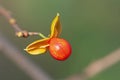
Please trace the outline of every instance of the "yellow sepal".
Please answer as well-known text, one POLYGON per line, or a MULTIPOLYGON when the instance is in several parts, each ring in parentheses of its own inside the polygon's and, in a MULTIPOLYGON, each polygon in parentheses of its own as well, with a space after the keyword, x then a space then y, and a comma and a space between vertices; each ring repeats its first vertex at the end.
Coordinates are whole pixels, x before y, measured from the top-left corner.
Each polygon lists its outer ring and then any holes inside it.
POLYGON ((51 29, 50 38, 57 37, 60 35, 62 29, 61 26, 59 14, 58 12, 57 15, 53 20, 51 25, 51 29))
POLYGON ((33 42, 26 47, 27 48, 23 50, 27 51, 29 54, 36 55, 41 54, 46 52, 47 48, 49 45, 48 43, 49 39, 50 38, 47 38, 39 40, 33 42))

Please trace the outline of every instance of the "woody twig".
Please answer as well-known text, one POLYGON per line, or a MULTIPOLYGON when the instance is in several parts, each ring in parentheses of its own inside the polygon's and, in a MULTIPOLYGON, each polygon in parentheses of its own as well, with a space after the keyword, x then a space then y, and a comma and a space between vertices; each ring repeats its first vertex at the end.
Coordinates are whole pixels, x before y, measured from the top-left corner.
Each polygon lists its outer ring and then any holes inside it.
POLYGON ((17 23, 15 19, 16 18, 13 18, 10 12, 1 6, 0 7, 0 14, 4 16, 8 21, 11 25, 11 26, 14 30, 17 37, 24 37, 25 38, 29 36, 38 35, 42 35, 42 36, 44 35, 38 32, 29 32, 25 30, 22 30, 18 24, 17 23))

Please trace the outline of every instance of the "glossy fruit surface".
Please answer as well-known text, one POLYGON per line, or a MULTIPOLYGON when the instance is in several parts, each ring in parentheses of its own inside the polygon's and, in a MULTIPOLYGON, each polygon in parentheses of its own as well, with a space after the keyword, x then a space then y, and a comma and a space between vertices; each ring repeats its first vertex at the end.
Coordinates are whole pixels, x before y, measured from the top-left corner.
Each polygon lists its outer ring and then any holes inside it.
POLYGON ((71 51, 71 46, 66 40, 59 38, 52 38, 50 41, 49 45, 49 49, 51 56, 57 60, 58 60, 62 61, 67 59, 71 54, 72 49, 71 51))

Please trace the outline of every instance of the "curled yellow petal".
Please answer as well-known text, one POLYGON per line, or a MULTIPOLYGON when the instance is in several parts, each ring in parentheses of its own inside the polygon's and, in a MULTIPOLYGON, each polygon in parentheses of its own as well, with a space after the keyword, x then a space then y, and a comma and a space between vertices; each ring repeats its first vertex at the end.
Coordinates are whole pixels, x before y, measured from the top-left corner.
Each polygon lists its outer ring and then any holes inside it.
POLYGON ((49 45, 48 43, 49 39, 50 38, 47 38, 43 39, 35 41, 27 46, 26 49, 23 50, 27 51, 29 54, 36 55, 41 54, 46 52, 47 48, 49 45))
POLYGON ((57 15, 52 22, 51 27, 51 31, 50 38, 57 37, 60 35, 62 28, 61 27, 59 14, 58 12, 57 15))

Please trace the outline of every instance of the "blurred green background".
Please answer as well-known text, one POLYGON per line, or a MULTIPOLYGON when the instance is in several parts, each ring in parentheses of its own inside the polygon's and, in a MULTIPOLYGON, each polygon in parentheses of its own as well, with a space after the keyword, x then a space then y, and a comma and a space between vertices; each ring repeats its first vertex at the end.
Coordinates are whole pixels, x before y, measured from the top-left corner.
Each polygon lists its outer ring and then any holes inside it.
MULTIPOLYGON (((78 73, 80 73, 92 62, 107 55, 111 52, 115 50, 120 47, 120 0, 19 0, 2 0, 0 3, 2 5, 7 9, 11 11, 13 15, 16 19, 18 24, 22 27, 20 28, 30 31, 34 31, 43 33, 47 36, 50 32, 50 28, 51 22, 56 15, 57 12, 59 12, 63 30, 61 36, 63 38, 64 38, 70 42, 72 46, 73 51, 71 57, 67 60, 63 62, 54 60, 51 56, 47 53, 43 55, 36 56, 32 56, 26 53, 23 49, 30 43, 35 40, 39 39, 39 36, 32 36, 26 39, 22 38, 18 38, 14 36, 14 32, 4 17, 0 16, 0 31, 6 35, 10 41, 14 44, 22 51, 23 51, 23 55, 24 55, 30 58, 33 62, 39 66, 51 76, 56 80, 65 78, 71 75, 78 73)), ((32 80, 27 75, 16 66, 17 65, 7 58, 6 58, 2 52, 0 52, 0 80, 32 80)), ((94 77, 89 80, 120 80, 120 63, 118 63, 102 72, 94 77)))

